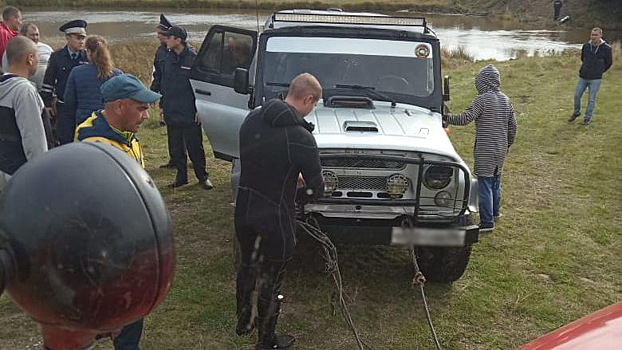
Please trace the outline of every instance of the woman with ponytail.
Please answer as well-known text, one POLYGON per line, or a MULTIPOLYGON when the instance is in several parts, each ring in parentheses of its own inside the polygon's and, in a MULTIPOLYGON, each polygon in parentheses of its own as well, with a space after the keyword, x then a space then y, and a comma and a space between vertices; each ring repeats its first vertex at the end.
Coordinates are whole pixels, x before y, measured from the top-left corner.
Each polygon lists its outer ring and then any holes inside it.
POLYGON ((105 39, 98 35, 90 35, 87 39, 85 45, 89 64, 78 66, 72 69, 68 79, 65 91, 64 101, 67 108, 75 113, 76 121, 76 125, 80 124, 91 116, 92 113, 104 107, 100 88, 103 83, 112 77, 122 74, 121 70, 115 68, 105 39))

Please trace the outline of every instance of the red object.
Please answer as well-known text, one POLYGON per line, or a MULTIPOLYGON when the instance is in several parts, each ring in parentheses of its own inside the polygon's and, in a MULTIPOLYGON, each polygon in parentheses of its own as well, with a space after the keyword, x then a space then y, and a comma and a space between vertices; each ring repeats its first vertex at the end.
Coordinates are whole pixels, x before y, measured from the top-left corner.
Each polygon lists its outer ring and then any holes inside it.
POLYGON ((595 312, 547 334, 520 348, 519 350, 595 350, 622 349, 622 301, 595 312))
MULTIPOLYGON (((6 26, 4 22, 0 22, 0 60, 6 49, 6 47, 9 41, 13 38, 18 35, 18 32, 12 30, 6 26)), ((8 67, 4 67, 5 70, 8 67)))

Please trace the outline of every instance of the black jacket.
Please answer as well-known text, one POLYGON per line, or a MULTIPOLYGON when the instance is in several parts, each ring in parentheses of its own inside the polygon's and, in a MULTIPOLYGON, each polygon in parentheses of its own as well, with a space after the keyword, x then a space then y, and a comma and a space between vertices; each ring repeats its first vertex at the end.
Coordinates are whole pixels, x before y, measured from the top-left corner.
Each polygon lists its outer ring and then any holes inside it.
POLYGON ((59 100, 63 100, 66 86, 70 72, 76 66, 88 63, 85 50, 79 51, 76 59, 72 60, 69 53, 67 45, 51 54, 45 74, 41 91, 40 93, 46 107, 51 107, 52 101, 54 95, 58 96, 59 100))
POLYGON ((241 171, 240 185, 236 203, 236 222, 255 227, 265 233, 293 235, 295 231, 295 203, 298 174, 301 173, 306 181, 306 189, 298 193, 307 195, 312 199, 321 196, 324 190, 324 185, 318 151, 314 136, 312 134, 313 126, 300 117, 294 108, 279 99, 274 99, 264 103, 263 108, 252 111, 244 121, 239 132, 241 171))
POLYGON ((601 44, 597 46, 592 46, 589 42, 583 45, 581 55, 582 64, 579 72, 579 76, 584 79, 590 80, 597 79, 602 79, 602 75, 612 66, 612 48, 605 41, 601 41, 601 44))
POLYGON ((161 79, 160 88, 162 96, 162 103, 164 111, 164 117, 167 125, 182 127, 195 125, 195 118, 196 110, 194 93, 189 80, 191 68, 197 55, 196 51, 191 47, 187 45, 182 52, 178 55, 172 50, 167 52, 164 62, 164 68, 161 79))
POLYGON ((160 93, 161 89, 161 81, 162 73, 166 57, 169 50, 168 50, 166 45, 162 43, 158 48, 155 54, 153 66, 152 82, 149 90, 160 93))

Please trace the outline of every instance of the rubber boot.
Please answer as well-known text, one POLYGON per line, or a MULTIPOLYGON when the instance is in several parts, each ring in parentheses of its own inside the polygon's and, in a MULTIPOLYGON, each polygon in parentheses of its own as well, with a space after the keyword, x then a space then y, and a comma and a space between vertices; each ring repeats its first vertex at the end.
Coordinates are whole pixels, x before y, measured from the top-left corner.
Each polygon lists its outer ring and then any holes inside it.
POLYGON ((238 269, 236 284, 236 297, 237 305, 236 312, 237 320, 236 333, 240 336, 251 334, 253 332, 255 325, 253 310, 252 297, 255 290, 257 277, 256 268, 247 265, 241 264, 238 269))
POLYGON ((256 320, 256 325, 258 329, 258 341, 256 346, 256 350, 283 349, 287 349, 292 346, 295 341, 294 337, 290 335, 276 335, 275 332, 276 327, 280 313, 280 307, 283 299, 282 295, 278 295, 277 297, 271 300, 267 300, 260 298, 258 304, 258 317, 256 320))

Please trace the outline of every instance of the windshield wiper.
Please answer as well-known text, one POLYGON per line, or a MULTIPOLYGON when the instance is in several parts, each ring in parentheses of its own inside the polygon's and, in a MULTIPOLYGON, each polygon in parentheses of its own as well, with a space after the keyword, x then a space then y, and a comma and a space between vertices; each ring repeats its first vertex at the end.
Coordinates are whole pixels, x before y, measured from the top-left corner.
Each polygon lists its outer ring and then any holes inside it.
POLYGON ((266 85, 269 86, 274 86, 285 87, 289 87, 290 85, 290 83, 274 82, 267 82, 266 85))
POLYGON ((375 87, 352 84, 336 84, 335 87, 338 88, 342 89, 363 90, 369 92, 377 98, 381 99, 382 100, 391 102, 391 106, 394 107, 396 106, 396 101, 392 98, 389 96, 375 90, 375 87))

